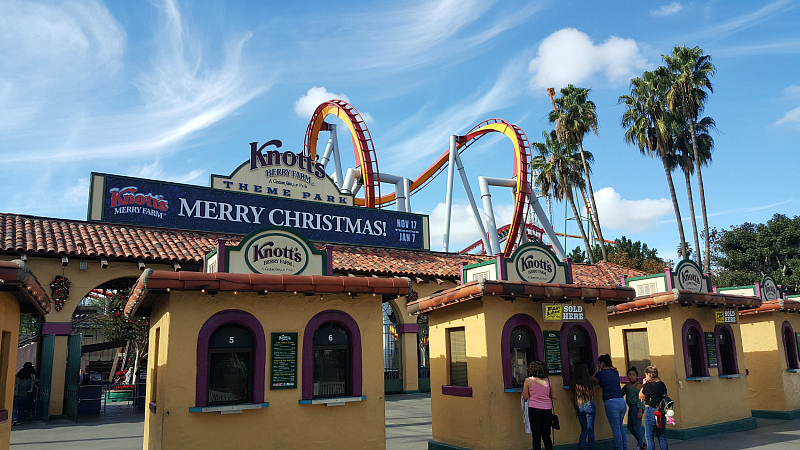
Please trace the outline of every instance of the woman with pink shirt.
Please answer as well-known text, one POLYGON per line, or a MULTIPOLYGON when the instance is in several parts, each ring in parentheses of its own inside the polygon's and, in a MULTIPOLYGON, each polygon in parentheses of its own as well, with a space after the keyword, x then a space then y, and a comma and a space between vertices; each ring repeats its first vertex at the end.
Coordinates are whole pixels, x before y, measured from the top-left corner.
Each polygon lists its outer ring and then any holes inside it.
POLYGON ((523 388, 523 397, 528 403, 529 419, 533 442, 533 450, 541 450, 541 444, 543 440, 545 450, 553 450, 553 444, 550 437, 550 432, 552 421, 552 405, 551 401, 555 399, 551 389, 546 366, 544 362, 536 360, 531 362, 528 367, 528 373, 529 377, 525 380, 523 388))

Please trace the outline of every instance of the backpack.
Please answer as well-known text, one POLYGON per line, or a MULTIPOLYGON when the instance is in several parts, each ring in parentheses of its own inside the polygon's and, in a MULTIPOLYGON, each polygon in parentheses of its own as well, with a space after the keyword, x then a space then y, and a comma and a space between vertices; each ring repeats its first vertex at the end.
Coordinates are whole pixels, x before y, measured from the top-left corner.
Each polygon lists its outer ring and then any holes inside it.
POLYGON ((666 414, 666 412, 670 410, 674 410, 674 401, 668 396, 664 396, 661 400, 658 405, 658 409, 662 414, 666 414))

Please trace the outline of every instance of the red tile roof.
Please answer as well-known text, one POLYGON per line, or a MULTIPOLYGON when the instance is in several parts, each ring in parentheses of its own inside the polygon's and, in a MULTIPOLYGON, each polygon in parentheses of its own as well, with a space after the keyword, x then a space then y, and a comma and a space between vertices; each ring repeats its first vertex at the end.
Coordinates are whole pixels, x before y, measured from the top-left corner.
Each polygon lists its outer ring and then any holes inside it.
POLYGON ((30 271, 25 263, 19 260, 13 261, 0 261, 0 291, 12 291, 17 298, 22 302, 21 307, 21 312, 31 312, 28 304, 32 305, 35 311, 44 314, 50 313, 51 307, 51 301, 44 288, 30 271))
POLYGON ((419 314, 468 300, 480 298, 486 295, 495 295, 517 297, 531 297, 535 299, 562 300, 567 301, 572 300, 618 302, 627 302, 635 297, 635 289, 625 286, 610 287, 603 285, 585 285, 520 282, 516 281, 481 280, 467 283, 418 300, 407 304, 407 313, 412 314, 419 314))
POLYGON ((460 278, 460 265, 481 262, 492 258, 488 256, 480 255, 411 251, 384 248, 335 245, 330 245, 333 249, 333 266, 334 270, 349 272, 385 274, 412 275, 422 275, 451 278, 460 278))
POLYGON ((604 261, 601 261, 593 265, 587 264, 572 264, 573 278, 574 284, 588 284, 612 286, 620 284, 620 276, 625 275, 629 278, 637 277, 647 275, 644 272, 604 261))
POLYGON ((643 297, 639 297, 632 301, 617 305, 607 306, 608 314, 614 314, 630 312, 662 306, 673 303, 680 304, 686 306, 694 304, 700 306, 718 306, 748 308, 757 308, 762 305, 762 301, 759 297, 747 296, 730 295, 714 293, 696 293, 686 290, 673 289, 672 291, 657 293, 643 297))
POLYGON ((125 308, 125 314, 135 314, 137 308, 150 289, 171 290, 266 292, 292 292, 313 294, 332 293, 376 294, 398 296, 407 295, 410 285, 408 280, 400 278, 318 276, 216 273, 154 271, 147 268, 140 277, 133 289, 125 308))
POLYGON ((777 300, 764 301, 760 307, 753 309, 743 311, 739 314, 745 315, 767 312, 779 311, 784 312, 800 312, 800 301, 789 299, 781 299, 777 300))

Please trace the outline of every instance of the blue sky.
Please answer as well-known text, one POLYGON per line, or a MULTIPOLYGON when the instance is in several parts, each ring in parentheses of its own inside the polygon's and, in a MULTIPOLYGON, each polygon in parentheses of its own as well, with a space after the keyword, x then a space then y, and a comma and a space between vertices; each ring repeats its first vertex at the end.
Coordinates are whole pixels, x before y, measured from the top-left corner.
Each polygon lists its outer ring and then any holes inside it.
MULTIPOLYGON (((627 93, 630 79, 658 66, 674 45, 701 46, 713 59, 718 71, 705 113, 717 121, 713 162, 704 172, 710 226, 720 227, 767 220, 775 213, 797 215, 799 203, 797 142, 800 136, 800 3, 784 0, 769 2, 634 2, 622 8, 618 2, 521 1, 319 2, 100 2, 91 0, 50 2, 4 0, 0 5, 0 151, 3 162, 0 211, 60 218, 85 219, 89 172, 93 171, 207 185, 209 173, 228 174, 249 156, 248 142, 281 139, 285 149, 300 151, 313 106, 329 97, 347 98, 367 119, 382 171, 414 178, 447 148, 449 134, 462 134, 484 119, 498 117, 521 126, 531 141, 541 140, 551 105, 544 88, 574 84, 591 88, 600 123, 599 136, 586 136, 584 147, 594 153, 593 180, 606 239, 625 235, 658 248, 662 257, 674 259, 679 239, 662 165, 624 143, 619 96, 627 93)), ((511 142, 494 137, 481 140, 462 156, 477 194, 477 176, 511 177, 511 142)), ((413 211, 431 214, 433 249, 440 249, 444 176, 411 198, 413 211)), ((452 250, 477 240, 462 189, 456 189, 452 250)), ((492 192, 499 223, 510 218, 511 195, 499 188, 492 192)), ((687 236, 692 239, 683 176, 674 174, 687 236)), ((339 135, 346 167, 355 164, 348 137, 339 135)), ((554 205, 556 231, 564 230, 564 205, 554 205)))

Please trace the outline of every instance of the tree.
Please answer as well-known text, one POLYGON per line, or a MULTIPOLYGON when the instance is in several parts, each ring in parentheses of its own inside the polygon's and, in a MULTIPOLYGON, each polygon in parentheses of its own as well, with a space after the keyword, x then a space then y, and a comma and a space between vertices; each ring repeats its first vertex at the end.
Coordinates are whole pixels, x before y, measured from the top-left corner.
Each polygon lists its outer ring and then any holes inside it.
POLYGON ((665 67, 660 67, 652 72, 644 72, 642 78, 632 78, 630 94, 621 96, 618 101, 627 107, 620 122, 625 129, 625 141, 629 144, 636 145, 639 149, 641 154, 652 158, 657 157, 661 160, 669 188, 678 227, 681 246, 681 254, 685 254, 686 242, 679 205, 671 173, 678 164, 674 149, 674 141, 670 127, 669 118, 666 102, 666 97, 671 81, 671 75, 665 67))
POLYGON ((571 258, 572 262, 577 264, 584 263, 586 260, 586 253, 581 250, 580 246, 576 246, 569 255, 569 258, 571 258))
POLYGON ((598 135, 598 127, 595 103, 587 99, 590 89, 576 87, 570 83, 567 87, 561 89, 562 96, 553 100, 557 108, 549 114, 549 122, 556 125, 555 132, 559 139, 564 142, 577 145, 582 161, 583 175, 590 194, 591 212, 596 229, 604 260, 607 256, 591 180, 587 154, 583 149, 582 142, 585 135, 591 131, 598 135))
MULTIPOLYGON (((658 256, 658 250, 654 248, 649 248, 647 244, 640 241, 633 241, 624 236, 620 238, 616 239, 614 244, 607 246, 608 257, 610 262, 621 266, 643 271, 650 274, 663 272, 667 266, 667 262, 658 256)), ((595 245, 594 252, 596 256, 600 251, 599 245, 595 245)))
POLYGON ((765 224, 747 223, 722 231, 719 241, 719 264, 714 281, 721 287, 748 285, 758 282, 765 276, 771 276, 779 286, 781 284, 786 294, 800 293, 800 216, 790 218, 785 215, 776 214, 765 224))
POLYGON ((101 314, 94 316, 94 322, 102 326, 104 336, 110 341, 127 341, 132 351, 135 355, 134 364, 134 375, 143 361, 148 357, 149 329, 150 325, 149 318, 141 317, 126 317, 124 311, 131 289, 129 288, 111 292, 105 300, 99 300, 101 314))
MULTIPOLYGON (((689 123, 691 137, 697 136, 695 129, 697 117, 702 111, 708 93, 714 92, 709 78, 715 74, 716 69, 711 62, 711 57, 705 54, 699 47, 689 48, 685 46, 674 46, 671 56, 661 55, 674 77, 667 96, 670 111, 680 110, 689 123)), ((704 230, 704 234, 708 236, 709 232, 703 181, 702 182, 701 159, 699 153, 699 147, 696 139, 692 139, 692 144, 697 176, 704 230)), ((704 272, 710 272, 709 260, 710 250, 710 243, 706 240, 704 257, 705 261, 704 272)))
MULTIPOLYGON (((671 114, 671 121, 679 165, 684 173, 691 218, 695 248, 700 249, 700 245, 694 207, 691 183, 691 176, 695 171, 694 161, 696 156, 701 159, 700 165, 705 166, 710 162, 714 144, 713 138, 708 133, 715 125, 714 119, 706 116, 697 123, 695 129, 698 134, 693 139, 686 120, 678 114, 671 114), (695 153, 692 145, 693 141, 696 141, 698 151, 695 153)), ((695 254, 697 265, 703 268, 701 254, 699 250, 695 254)))
POLYGON ((567 200, 572 208, 591 263, 595 263, 590 251, 591 247, 573 197, 573 187, 583 188, 584 180, 581 172, 580 159, 592 161, 594 156, 589 152, 581 152, 579 156, 575 145, 559 139, 555 130, 549 133, 543 132, 544 143, 534 142, 530 145, 540 153, 532 158, 531 166, 538 174, 535 180, 536 185, 540 188, 543 195, 552 197, 559 201, 567 200))

